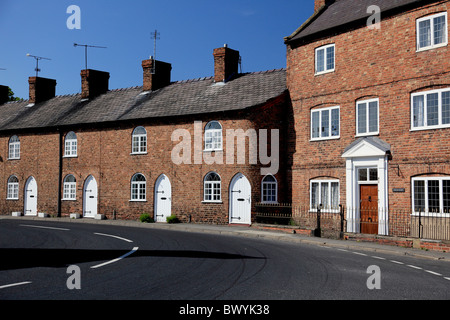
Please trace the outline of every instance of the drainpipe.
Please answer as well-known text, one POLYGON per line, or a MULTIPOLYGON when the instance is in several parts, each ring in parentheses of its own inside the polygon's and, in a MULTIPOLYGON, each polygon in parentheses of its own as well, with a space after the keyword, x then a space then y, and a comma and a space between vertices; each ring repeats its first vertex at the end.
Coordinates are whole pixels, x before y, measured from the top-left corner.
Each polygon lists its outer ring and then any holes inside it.
POLYGON ((61 204, 62 194, 62 177, 63 153, 63 136, 62 132, 60 128, 57 128, 57 132, 59 133, 59 160, 58 171, 59 169, 58 178, 59 176, 58 183, 58 196, 57 213, 57 217, 61 218, 61 208, 62 202, 61 204))

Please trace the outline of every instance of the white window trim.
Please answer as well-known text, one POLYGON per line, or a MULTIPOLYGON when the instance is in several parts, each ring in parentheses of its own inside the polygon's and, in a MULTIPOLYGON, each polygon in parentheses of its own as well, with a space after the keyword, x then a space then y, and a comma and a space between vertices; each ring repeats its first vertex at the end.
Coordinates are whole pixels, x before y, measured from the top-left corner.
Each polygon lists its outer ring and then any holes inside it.
MULTIPOLYGON (((64 158, 74 158, 78 156, 78 140, 77 138, 73 139, 67 139, 66 137, 64 145, 64 158), (76 146, 75 151, 74 153, 72 148, 74 144, 76 146), (68 151, 67 147, 69 144, 69 152, 66 151, 68 151)), ((68 135, 70 133, 69 131, 68 135)), ((74 134, 76 135, 75 132, 74 134)), ((67 135, 66 136, 67 138, 67 135)))
POLYGON ((361 137, 368 136, 379 135, 380 127, 380 105, 379 98, 372 98, 374 99, 361 100, 356 102, 356 133, 355 137, 361 137), (358 105, 364 103, 366 103, 367 106, 366 111, 366 127, 368 131, 369 129, 369 125, 370 121, 369 116, 369 105, 371 102, 375 102, 376 101, 377 103, 377 130, 373 132, 369 132, 367 131, 364 133, 359 133, 358 105))
POLYGON ((18 178, 15 176, 11 176, 8 178, 7 189, 7 200, 19 200, 19 182, 9 182, 9 180, 13 177, 18 178), (10 192, 11 188, 13 192, 10 192), (11 196, 12 194, 12 198, 11 196))
POLYGON ((147 132, 144 134, 135 134, 136 129, 141 127, 137 127, 133 130, 132 137, 132 143, 131 148, 132 146, 132 153, 131 151, 130 155, 143 155, 148 154, 148 138, 147 131, 144 127, 140 126, 147 132), (134 142, 135 138, 138 138, 138 150, 140 151, 134 151, 134 142), (142 143, 141 138, 142 138, 145 137, 145 150, 142 149, 144 149, 141 144, 142 143))
POLYGON ((20 156, 21 152, 20 147, 20 138, 17 136, 11 136, 8 143, 8 160, 20 160, 20 156), (19 141, 14 142, 10 142, 13 137, 17 137, 19 141), (18 156, 15 151, 16 150, 16 146, 18 146, 18 156), (13 147, 13 152, 11 157, 11 155, 11 147, 13 147))
POLYGON ((203 181, 203 195, 204 195, 202 203, 222 203, 222 195, 221 197, 222 187, 221 189, 222 180, 220 176, 217 172, 215 172, 213 171, 206 174, 203 181), (214 192, 213 192, 217 187, 219 190, 219 195, 220 199, 214 200, 210 200, 206 199, 206 185, 207 183, 211 183, 212 184, 211 189, 212 193, 211 194, 212 198, 214 196, 214 192), (217 174, 218 178, 219 176, 220 181, 207 181, 206 178, 212 173, 217 174))
MULTIPOLYGON (((310 180, 310 187, 309 191, 310 203, 310 212, 317 212, 317 208, 314 208, 312 202, 312 184, 315 183, 319 183, 319 198, 321 198, 321 194, 322 190, 321 185, 323 183, 328 183, 329 185, 328 191, 329 193, 328 198, 330 201, 330 206, 331 204, 331 183, 338 183, 338 206, 340 203, 340 181, 337 179, 316 180, 318 179, 314 180, 310 180)), ((323 205, 322 213, 323 212, 332 213, 339 213, 339 208, 334 208, 332 209, 326 205, 321 204, 323 205)))
POLYGON ((410 109, 411 115, 411 127, 410 131, 417 131, 435 129, 450 128, 450 124, 442 124, 442 92, 450 91, 450 88, 441 89, 426 91, 422 91, 411 95, 411 105, 410 109), (438 125, 427 125, 428 118, 427 109, 427 101, 426 96, 429 94, 433 94, 438 93, 438 125), (424 125, 422 126, 414 127, 414 96, 425 96, 424 101, 424 125))
POLYGON ((74 182, 66 182, 66 180, 70 175, 69 175, 64 178, 63 187, 63 201, 76 201, 76 181, 74 182), (74 197, 70 197, 72 188, 75 190, 74 197), (69 192, 66 194, 69 194, 69 197, 65 197, 66 193, 65 191, 67 188, 69 192))
POLYGON ((147 179, 144 174, 140 173, 136 173, 136 174, 132 176, 130 184, 130 202, 145 202, 147 201, 146 197, 147 195, 147 179), (144 199, 140 199, 141 194, 140 190, 141 192, 140 186, 143 185, 145 186, 145 191, 144 195, 145 197, 144 199), (139 176, 137 175, 141 175, 144 177, 145 181, 133 181, 134 177, 139 176), (137 199, 133 199, 133 186, 136 185, 137 187, 137 191, 136 196, 137 194, 137 199))
MULTIPOLYGON (((339 139, 340 137, 341 125, 340 116, 341 118, 340 107, 341 106, 335 106, 331 107, 321 108, 311 110, 310 131, 310 141, 317 141, 328 140, 339 139), (319 128, 321 128, 322 120, 322 111, 327 111, 325 110, 329 110, 329 116, 330 114, 329 121, 329 130, 330 136, 326 137, 313 137, 313 113, 315 112, 319 112, 319 128), (332 136, 332 120, 331 113, 332 115, 332 110, 336 110, 334 109, 339 109, 339 134, 336 136, 332 136)), ((321 131, 320 134, 321 136, 321 131)))
POLYGON ((261 187, 261 203, 271 204, 275 204, 278 203, 278 182, 276 178, 271 174, 267 174, 269 175, 264 176, 262 180, 261 187), (274 184, 275 186, 275 201, 270 201, 264 200, 264 186, 267 185, 271 185, 274 184), (266 177, 267 177, 269 176, 273 177, 275 181, 267 181, 269 182, 264 181, 266 177))
POLYGON ((335 44, 328 44, 330 45, 326 45, 316 48, 315 51, 315 66, 314 64, 315 71, 315 75, 320 75, 328 73, 334 72, 336 67, 336 49, 335 44), (327 63, 326 58, 327 54, 327 49, 331 47, 334 47, 334 52, 333 61, 334 59, 333 68, 331 69, 327 69, 327 63), (317 58, 318 52, 319 51, 322 50, 324 50, 325 54, 324 69, 324 71, 322 71, 318 72, 318 62, 317 58))
MULTIPOLYGON (((223 151, 223 128, 222 124, 218 121, 214 120, 207 123, 206 127, 205 125, 204 140, 204 150, 202 150, 208 152, 211 151, 223 151), (219 133, 220 139, 220 146, 215 148, 214 147, 208 148, 207 145, 207 141, 206 137, 207 133, 211 133, 214 138, 214 133, 219 133), (220 125, 221 129, 206 129, 206 128, 211 122, 216 122, 220 125)), ((214 140, 212 144, 213 146, 214 144, 214 140)))
POLYGON ((443 185, 442 180, 450 180, 450 177, 435 176, 431 177, 416 177, 411 179, 411 188, 412 210, 412 215, 417 217, 420 213, 415 211, 414 181, 424 181, 425 192, 425 199, 424 197, 425 205, 425 212, 420 212, 421 217, 422 216, 445 217, 450 217, 450 213, 443 213, 443 185), (439 201, 440 211, 437 213, 432 212, 430 213, 428 209, 428 180, 435 180, 439 181, 439 201))
POLYGON ((447 12, 442 12, 435 14, 424 17, 421 18, 416 20, 416 52, 426 51, 429 50, 446 46, 448 45, 448 25, 447 12), (444 15, 445 17, 446 24, 445 29, 445 40, 443 43, 436 45, 434 43, 434 26, 433 19, 437 17, 444 15), (431 20, 430 27, 431 25, 432 45, 428 46, 427 47, 419 48, 420 43, 420 39, 419 26, 420 22, 424 21, 427 20, 431 20))

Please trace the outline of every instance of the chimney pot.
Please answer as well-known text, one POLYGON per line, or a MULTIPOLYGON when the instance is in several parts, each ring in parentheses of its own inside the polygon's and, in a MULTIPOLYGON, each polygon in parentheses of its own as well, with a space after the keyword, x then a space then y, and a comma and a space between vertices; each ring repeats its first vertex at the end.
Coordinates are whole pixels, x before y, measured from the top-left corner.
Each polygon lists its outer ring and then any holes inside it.
POLYGON ((38 77, 29 77, 29 100, 30 104, 35 104, 49 100, 55 97, 56 87, 57 82, 53 79, 50 79, 38 77))

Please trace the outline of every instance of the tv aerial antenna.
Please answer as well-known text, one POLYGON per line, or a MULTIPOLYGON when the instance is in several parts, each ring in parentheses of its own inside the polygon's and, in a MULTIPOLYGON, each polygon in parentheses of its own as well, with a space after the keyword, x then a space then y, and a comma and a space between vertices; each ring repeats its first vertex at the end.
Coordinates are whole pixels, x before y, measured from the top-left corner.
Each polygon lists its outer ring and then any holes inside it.
POLYGON ((155 28, 155 31, 151 33, 151 39, 154 40, 154 53, 153 58, 155 62, 154 64, 153 62, 152 74, 155 74, 156 70, 156 56, 157 40, 160 40, 160 34, 155 28))
POLYGON ((89 69, 88 68, 88 48, 100 48, 105 49, 108 47, 97 46, 93 45, 81 44, 74 43, 74 47, 80 46, 85 48, 85 70, 89 69))
POLYGON ((36 61, 36 67, 35 69, 36 73, 36 77, 38 77, 38 73, 42 70, 40 69, 39 68, 39 61, 42 60, 52 60, 49 58, 41 57, 32 55, 28 53, 27 52, 27 56, 30 57, 34 58, 36 61))

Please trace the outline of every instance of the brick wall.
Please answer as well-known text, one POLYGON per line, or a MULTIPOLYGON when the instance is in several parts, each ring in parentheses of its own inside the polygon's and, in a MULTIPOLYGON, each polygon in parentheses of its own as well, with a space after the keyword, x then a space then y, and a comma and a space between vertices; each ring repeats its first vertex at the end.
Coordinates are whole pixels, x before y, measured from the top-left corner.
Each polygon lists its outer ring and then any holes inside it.
POLYGON ((448 1, 425 6, 393 17, 382 19, 380 30, 362 27, 347 31, 335 29, 332 35, 298 46, 294 44, 287 47, 287 81, 292 101, 296 149, 293 153, 293 198, 296 205, 309 205, 310 180, 318 178, 335 178, 340 180, 340 202, 346 204, 345 160, 341 157, 344 151, 356 138, 356 101, 375 97, 379 99, 379 132, 378 137, 391 145, 392 157, 389 161, 389 170, 388 174, 389 186, 388 196, 390 209, 411 209, 411 177, 430 174, 450 175, 450 129, 441 129, 418 131, 411 131, 411 93, 445 87, 450 87, 450 50, 447 46, 440 48, 416 53, 416 19, 434 13, 448 11, 449 7, 448 1), (340 138, 335 140, 311 141, 311 109, 340 105, 340 138), (315 49, 323 45, 335 43, 335 71, 327 74, 315 75, 315 49), (392 188, 405 188, 405 193, 393 193, 392 188))

